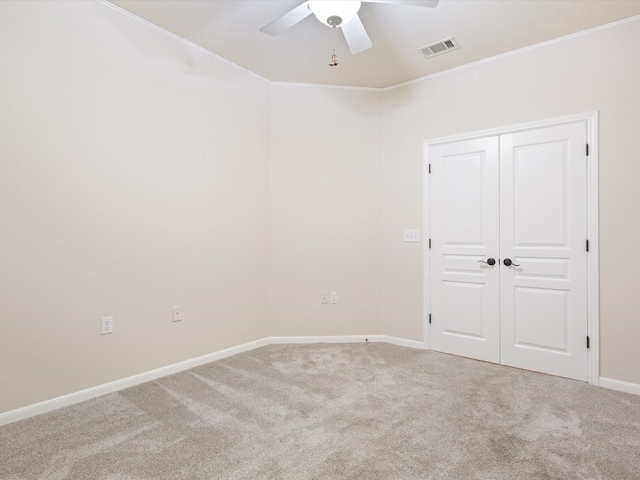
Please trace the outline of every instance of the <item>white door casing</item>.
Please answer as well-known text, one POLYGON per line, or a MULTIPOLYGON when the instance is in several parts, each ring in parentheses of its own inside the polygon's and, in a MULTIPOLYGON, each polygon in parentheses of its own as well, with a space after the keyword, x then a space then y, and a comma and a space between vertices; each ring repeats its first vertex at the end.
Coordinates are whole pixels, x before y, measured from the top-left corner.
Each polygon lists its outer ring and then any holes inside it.
POLYGON ((426 145, 431 174, 427 177, 425 202, 427 217, 425 226, 431 237, 431 250, 425 249, 425 304, 433 318, 424 335, 432 349, 587 381, 587 354, 586 343, 588 306, 598 304, 587 300, 587 254, 585 250, 587 235, 587 164, 585 152, 588 122, 584 117, 581 121, 557 122, 552 126, 541 128, 537 125, 490 137, 433 142, 426 145), (496 260, 494 267, 477 261, 491 258, 496 260), (509 267, 503 264, 506 257, 515 263, 509 267))

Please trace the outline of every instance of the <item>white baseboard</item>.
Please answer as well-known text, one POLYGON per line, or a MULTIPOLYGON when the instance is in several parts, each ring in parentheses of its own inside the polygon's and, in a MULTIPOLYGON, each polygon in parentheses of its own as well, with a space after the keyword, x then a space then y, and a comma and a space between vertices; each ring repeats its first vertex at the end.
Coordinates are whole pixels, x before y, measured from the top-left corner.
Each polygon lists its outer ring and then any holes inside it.
POLYGON ((188 360, 163 367, 87 389, 17 409, 0 414, 0 426, 35 416, 121 390, 205 364, 270 344, 299 344, 322 343, 340 343, 381 342, 414 348, 423 348, 423 343, 384 335, 330 336, 268 337, 188 360))
POLYGON ((427 349, 423 342, 419 341, 410 340, 398 337, 389 336, 385 335, 374 336, 378 339, 377 341, 396 345, 410 348, 421 349, 427 349))
MULTIPOLYGON (((170 365, 87 389, 0 414, 0 426, 4 425, 45 413, 150 381, 169 375, 271 344, 302 344, 325 343, 387 343, 410 348, 421 349, 426 348, 422 342, 384 335, 352 335, 350 336, 296 336, 268 337, 181 362, 170 365)), ((640 385, 623 381, 600 377, 599 386, 605 388, 633 394, 640 395, 640 385)))
POLYGON ((599 377, 599 386, 605 388, 609 389, 637 395, 640 395, 640 384, 636 384, 607 378, 603 377, 599 377))
POLYGON ((287 336, 267 337, 266 339, 269 344, 305 344, 328 343, 358 343, 365 342, 368 337, 363 335, 353 335, 351 336, 287 336))
POLYGON ((328 343, 363 343, 367 342, 376 343, 387 343, 410 348, 423 349, 424 347, 422 342, 384 335, 351 335, 347 336, 292 336, 270 337, 266 339, 271 344, 295 344, 328 343))
MULTIPOLYGON (((150 381, 169 375, 271 344, 302 344, 325 343, 387 343, 410 348, 421 349, 426 348, 422 342, 384 335, 352 335, 350 336, 294 336, 268 337, 167 366, 59 397, 0 414, 0 426, 4 425, 45 413, 150 381)), ((600 377, 599 386, 605 388, 633 394, 640 395, 640 385, 623 381, 600 377)))
POLYGON ((264 338, 258 340, 233 347, 149 371, 97 386, 10 411, 0 414, 0 426, 15 422, 91 399, 150 381, 218 360, 269 344, 268 339, 264 338))

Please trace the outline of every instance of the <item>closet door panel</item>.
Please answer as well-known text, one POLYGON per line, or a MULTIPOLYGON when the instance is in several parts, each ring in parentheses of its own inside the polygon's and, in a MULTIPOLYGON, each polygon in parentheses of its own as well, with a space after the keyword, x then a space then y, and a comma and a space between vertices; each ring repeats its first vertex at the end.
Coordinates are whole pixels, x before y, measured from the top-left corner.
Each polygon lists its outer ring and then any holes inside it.
POLYGON ((583 380, 587 380, 587 262, 585 246, 587 229, 586 190, 586 123, 580 122, 500 136, 500 236, 502 265, 500 270, 501 322, 501 363, 528 369, 583 380))
POLYGON ((499 248, 498 138, 495 137, 435 146, 430 148, 431 176, 431 255, 430 270, 432 326, 430 347, 435 350, 493 362, 499 362, 499 267, 497 260, 499 248), (487 263, 489 258, 497 259, 493 265, 487 263))

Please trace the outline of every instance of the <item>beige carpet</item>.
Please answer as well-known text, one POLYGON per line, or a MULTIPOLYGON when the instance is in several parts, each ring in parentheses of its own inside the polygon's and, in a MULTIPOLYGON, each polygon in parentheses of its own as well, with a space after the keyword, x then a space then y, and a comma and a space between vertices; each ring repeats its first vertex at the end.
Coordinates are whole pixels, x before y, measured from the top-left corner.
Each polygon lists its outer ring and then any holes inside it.
POLYGON ((133 480, 138 479, 502 479, 640 479, 640 397, 602 389, 583 383, 436 353, 381 344, 269 346, 24 421, 0 427, 0 478, 4 480, 33 479, 133 480))

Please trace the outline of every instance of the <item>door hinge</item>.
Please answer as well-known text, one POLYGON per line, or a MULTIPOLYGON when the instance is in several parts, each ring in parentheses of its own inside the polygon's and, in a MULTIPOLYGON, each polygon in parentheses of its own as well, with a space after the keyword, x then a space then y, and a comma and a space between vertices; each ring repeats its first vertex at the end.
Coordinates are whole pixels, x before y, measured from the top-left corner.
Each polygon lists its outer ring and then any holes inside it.
POLYGON ((586 252, 589 252, 589 241, 587 238, 586 243, 586 252))
POLYGON ((586 346, 588 350, 590 347, 590 338, 588 335, 586 338, 586 346))
POLYGON ((586 144, 586 156, 589 156, 589 144, 586 144))
POLYGON ((432 318, 430 313, 429 315, 429 324, 433 323, 432 322, 432 318))
POLYGON ((428 248, 431 249, 431 238, 429 238, 428 241, 428 248))
POLYGON ((429 162, 428 167, 428 173, 431 174, 431 165, 429 162))

